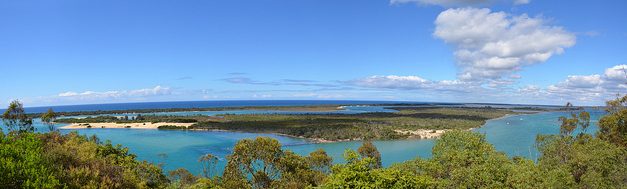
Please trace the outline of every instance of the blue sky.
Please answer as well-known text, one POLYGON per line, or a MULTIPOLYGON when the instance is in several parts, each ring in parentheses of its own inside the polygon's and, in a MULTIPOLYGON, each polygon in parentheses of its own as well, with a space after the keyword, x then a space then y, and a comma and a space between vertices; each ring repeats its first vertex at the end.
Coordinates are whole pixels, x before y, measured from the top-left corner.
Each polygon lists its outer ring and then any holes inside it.
POLYGON ((599 105, 616 94, 627 92, 627 78, 621 75, 627 61, 627 1, 492 0, 463 1, 459 0, 256 0, 175 1, 159 0, 128 1, 124 0, 96 1, 69 0, 63 1, 24 1, 0 1, 0 92, 0 105, 5 106, 13 99, 20 99, 28 106, 128 102, 199 100, 276 99, 313 99, 396 100, 449 102, 473 102, 563 104, 568 101, 583 105, 599 105))

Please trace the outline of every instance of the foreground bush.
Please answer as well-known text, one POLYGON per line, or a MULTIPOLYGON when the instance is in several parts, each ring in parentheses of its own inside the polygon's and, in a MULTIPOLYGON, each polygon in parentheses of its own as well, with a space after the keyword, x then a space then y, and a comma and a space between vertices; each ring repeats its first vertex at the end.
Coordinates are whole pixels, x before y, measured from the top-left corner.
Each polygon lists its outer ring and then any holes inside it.
POLYGON ((12 135, 6 136, 0 131, 0 185, 4 188, 53 188, 61 186, 60 182, 51 163, 40 155, 44 153, 42 141, 34 134, 25 133, 19 136, 12 135))
POLYGON ((102 144, 94 137, 90 139, 84 136, 73 133, 62 135, 57 132, 43 134, 27 133, 0 135, 0 185, 4 188, 62 188, 66 187, 73 188, 154 188, 166 185, 168 181, 160 168, 152 164, 136 160, 134 155, 128 153, 128 149, 119 146, 114 146, 109 143, 102 144))

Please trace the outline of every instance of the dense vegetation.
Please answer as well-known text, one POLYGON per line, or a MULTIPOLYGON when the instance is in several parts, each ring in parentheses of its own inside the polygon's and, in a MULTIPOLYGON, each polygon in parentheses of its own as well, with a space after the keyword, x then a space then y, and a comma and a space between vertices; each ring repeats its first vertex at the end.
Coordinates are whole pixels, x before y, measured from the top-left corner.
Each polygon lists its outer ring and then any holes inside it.
POLYGON ((560 118, 560 133, 556 135, 542 135, 537 138, 537 146, 541 154, 537 162, 521 157, 510 158, 487 142, 483 134, 458 130, 448 132, 438 139, 433 149, 433 157, 428 159, 419 158, 385 168, 381 167, 379 151, 368 140, 357 151, 345 150, 346 164, 332 165, 332 159, 321 149, 306 156, 300 156, 288 150, 283 150, 277 140, 264 137, 240 140, 234 147, 232 154, 227 157, 227 165, 221 176, 209 177, 218 159, 210 154, 199 157, 206 174, 194 175, 183 169, 172 171, 167 178, 157 166, 136 160, 125 148, 98 141, 95 137, 89 138, 72 133, 64 136, 54 132, 43 134, 35 134, 29 131, 28 120, 20 120, 22 112, 14 109, 2 116, 11 129, 8 133, 0 133, 0 185, 4 188, 215 188, 435 188, 627 188, 627 175, 627 97, 608 102, 608 115, 604 116, 599 123, 600 131, 594 136, 583 133, 573 133, 578 128, 585 130, 590 124, 589 113, 573 111, 572 116, 560 118))
POLYGON ((63 118, 57 119, 53 122, 60 123, 104 123, 108 122, 117 123, 139 123, 150 122, 155 123, 159 122, 174 123, 195 123, 201 121, 210 121, 215 120, 220 118, 205 116, 185 116, 153 115, 143 115, 139 114, 133 117, 123 116, 103 116, 80 118, 63 118))
POLYGON ((397 130, 436 129, 462 129, 477 128, 484 124, 486 120, 501 117, 507 114, 514 114, 514 112, 505 109, 485 108, 446 108, 424 107, 394 107, 400 112, 388 113, 336 114, 321 113, 311 114, 246 114, 238 115, 230 114, 220 115, 219 117, 203 116, 138 115, 133 117, 123 116, 102 116, 82 118, 67 118, 55 119, 56 123, 100 123, 104 122, 127 123, 156 122, 179 123, 197 123, 189 127, 165 126, 159 127, 159 129, 197 129, 271 133, 277 133, 300 137, 330 140, 392 139, 407 138, 409 135, 394 131, 397 130))
POLYGON ((197 123, 190 127, 190 129, 213 129, 250 132, 277 133, 308 138, 316 138, 330 140, 351 140, 374 139, 394 139, 407 138, 408 136, 395 131, 399 129, 404 130, 429 129, 462 129, 477 128, 484 124, 486 120, 501 117, 512 112, 507 110, 488 108, 431 108, 409 107, 396 107, 400 112, 392 113, 334 114, 300 114, 294 115, 272 114, 246 115, 223 115, 224 119, 197 123))
POLYGON ((5 134, 0 132, 0 187, 5 188, 127 188, 154 188, 167 185, 169 182, 158 166, 145 162, 136 160, 134 155, 128 153, 128 149, 120 146, 114 146, 109 143, 100 143, 96 137, 89 138, 72 133, 63 136, 57 132, 52 132, 44 134, 25 132, 20 134, 14 133, 5 134))

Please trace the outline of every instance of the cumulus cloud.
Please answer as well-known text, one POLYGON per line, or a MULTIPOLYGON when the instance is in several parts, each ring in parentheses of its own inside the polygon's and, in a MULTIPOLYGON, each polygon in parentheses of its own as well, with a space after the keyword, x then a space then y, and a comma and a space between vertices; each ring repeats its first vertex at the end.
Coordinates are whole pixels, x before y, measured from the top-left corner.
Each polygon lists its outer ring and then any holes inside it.
POLYGON ((627 79, 627 65, 623 65, 617 65, 613 67, 609 68, 605 70, 604 74, 607 79, 612 81, 625 82, 627 79))
POLYGON ((117 90, 113 91, 97 92, 93 91, 77 92, 72 92, 72 91, 60 93, 56 96, 59 98, 81 100, 99 100, 106 99, 127 98, 142 97, 159 96, 172 94, 172 90, 168 87, 156 86, 151 88, 132 90, 123 90, 121 91, 117 90))
MULTIPOLYGON (((627 90, 627 65, 619 65, 606 69, 603 74, 581 75, 574 75, 568 76, 562 81, 555 84, 544 87, 533 85, 512 87, 512 83, 488 83, 484 85, 477 85, 477 83, 463 80, 439 80, 441 81, 428 80, 418 76, 398 76, 394 75, 386 76, 371 76, 346 82, 352 85, 360 87, 375 89, 409 90, 416 91, 421 94, 438 95, 447 95, 452 98, 463 98, 469 101, 476 102, 483 100, 490 102, 505 102, 548 103, 557 104, 568 101, 575 102, 580 105, 593 104, 599 105, 605 101, 614 98, 617 93, 624 94, 627 90)), ((503 82, 509 82, 506 80, 499 80, 503 82)))
POLYGON ((544 19, 538 17, 534 18, 530 17, 526 14, 515 16, 502 12, 493 12, 489 9, 467 8, 459 8, 455 9, 449 9, 439 14, 435 22, 436 27, 433 36, 443 40, 455 48, 455 57, 460 70, 458 76, 459 80, 474 81, 498 80, 519 70, 524 66, 544 62, 554 55, 563 53, 565 48, 573 46, 576 41, 575 35, 558 26, 549 26, 544 19))
POLYGON ((390 0, 390 3, 393 4, 412 3, 416 3, 426 5, 434 5, 446 7, 452 7, 473 6, 485 6, 498 2, 508 2, 512 3, 516 5, 528 4, 531 0, 390 0))
POLYGON ((550 96, 547 98, 558 98, 573 101, 595 102, 599 104, 607 100, 615 97, 615 95, 620 94, 624 95, 627 90, 627 72, 621 70, 627 69, 627 65, 617 65, 605 70, 604 74, 582 75, 573 75, 569 76, 564 80, 556 84, 550 85, 544 91, 550 96))
POLYGON ((554 85, 550 85, 547 89, 550 93, 563 96, 572 95, 580 95, 587 98, 600 97, 606 97, 627 92, 627 65, 617 65, 606 69, 603 75, 596 74, 592 75, 579 75, 569 76, 565 80, 554 85))
POLYGON ((449 91, 463 92, 467 92, 478 89, 476 86, 474 86, 467 82, 458 80, 446 80, 434 81, 428 80, 418 76, 405 76, 389 75, 387 76, 372 76, 364 78, 357 79, 345 82, 345 83, 356 86, 368 88, 383 89, 415 90, 432 91, 444 92, 449 91))
POLYGON ((575 75, 573 76, 568 76, 568 77, 563 83, 563 85, 570 87, 579 88, 593 88, 597 87, 603 83, 603 80, 602 80, 600 75, 575 75))
POLYGON ((349 82, 358 86, 367 87, 378 88, 401 89, 417 89, 422 88, 431 83, 431 82, 427 80, 417 76, 402 76, 391 75, 387 76, 373 76, 352 81, 349 82))

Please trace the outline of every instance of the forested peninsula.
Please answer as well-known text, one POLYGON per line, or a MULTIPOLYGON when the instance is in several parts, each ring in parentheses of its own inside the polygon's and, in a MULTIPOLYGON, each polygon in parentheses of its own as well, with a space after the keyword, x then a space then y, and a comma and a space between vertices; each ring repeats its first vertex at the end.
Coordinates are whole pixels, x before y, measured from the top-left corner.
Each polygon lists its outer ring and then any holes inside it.
POLYGON ((263 133, 274 133, 317 140, 324 142, 355 140, 382 140, 416 138, 431 138, 438 137, 446 131, 455 129, 466 130, 480 127, 488 120, 519 113, 510 110, 486 107, 477 108, 463 107, 389 107, 399 112, 377 112, 353 114, 312 113, 300 114, 244 114, 240 115, 228 114, 213 116, 199 116, 144 115, 140 114, 134 117, 103 116, 80 118, 61 118, 56 120, 57 123, 67 123, 74 124, 67 128, 109 128, 112 123, 118 124, 117 128, 133 128, 132 123, 162 123, 156 128, 163 129, 221 130, 226 131, 263 133), (181 123, 192 123, 190 126, 181 123))

